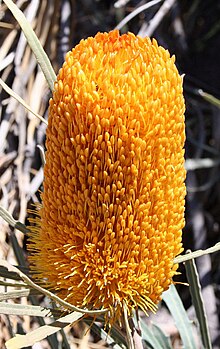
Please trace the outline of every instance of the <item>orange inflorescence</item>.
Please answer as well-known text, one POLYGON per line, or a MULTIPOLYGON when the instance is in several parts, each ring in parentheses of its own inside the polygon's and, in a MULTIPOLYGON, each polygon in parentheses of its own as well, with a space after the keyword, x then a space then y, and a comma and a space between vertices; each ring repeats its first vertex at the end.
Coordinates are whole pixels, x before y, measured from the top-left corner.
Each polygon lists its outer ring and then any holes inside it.
POLYGON ((184 222, 185 175, 183 146, 185 138, 184 123, 184 102, 182 90, 182 80, 177 70, 172 56, 154 40, 140 38, 130 33, 120 36, 117 30, 109 33, 101 33, 82 41, 69 53, 58 75, 50 105, 47 133, 45 174, 42 201, 30 239, 31 267, 36 279, 43 283, 47 287, 56 291, 58 295, 74 305, 94 309, 107 308, 111 310, 113 321, 121 316, 124 302, 130 312, 139 305, 144 311, 155 310, 155 306, 161 298, 162 292, 168 288, 177 269, 173 258, 182 251, 181 239, 184 222))

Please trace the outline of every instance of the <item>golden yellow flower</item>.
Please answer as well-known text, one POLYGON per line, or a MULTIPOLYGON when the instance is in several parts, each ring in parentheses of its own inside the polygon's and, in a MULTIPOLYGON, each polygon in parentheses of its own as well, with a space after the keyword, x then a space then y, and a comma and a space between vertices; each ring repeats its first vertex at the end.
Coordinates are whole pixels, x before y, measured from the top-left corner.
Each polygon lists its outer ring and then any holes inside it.
POLYGON ((182 80, 177 70, 172 56, 154 40, 139 37, 130 33, 120 36, 117 30, 109 33, 101 33, 80 42, 72 51, 67 53, 65 61, 59 72, 50 104, 46 146, 46 159, 44 185, 41 207, 30 237, 31 268, 36 279, 47 287, 54 290, 61 297, 74 305, 91 309, 110 308, 113 320, 120 318, 124 302, 130 312, 138 306, 146 312, 155 309, 163 291, 169 288, 178 266, 174 264, 174 257, 182 251, 181 237, 184 224, 185 173, 184 166, 184 102, 182 90, 182 80))

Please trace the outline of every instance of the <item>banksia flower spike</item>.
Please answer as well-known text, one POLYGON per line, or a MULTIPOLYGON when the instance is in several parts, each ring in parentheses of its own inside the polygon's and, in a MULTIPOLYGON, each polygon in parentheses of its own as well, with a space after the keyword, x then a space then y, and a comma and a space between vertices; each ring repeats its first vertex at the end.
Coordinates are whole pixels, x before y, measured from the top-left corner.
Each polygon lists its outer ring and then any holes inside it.
POLYGON ((154 40, 139 37, 129 33, 120 36, 118 30, 107 33, 101 33, 80 42, 72 51, 67 53, 65 61, 59 72, 50 104, 46 146, 46 159, 44 185, 42 196, 42 205, 39 209, 32 232, 29 246, 31 267, 34 277, 45 286, 53 290, 62 298, 76 306, 91 309, 109 309, 112 316, 110 323, 120 318, 125 303, 130 314, 138 306, 146 312, 150 310, 154 311, 163 291, 167 290, 177 269, 174 259, 182 250, 181 236, 184 223, 185 174, 184 165, 184 102, 182 90, 182 80, 177 70, 172 56, 154 40))

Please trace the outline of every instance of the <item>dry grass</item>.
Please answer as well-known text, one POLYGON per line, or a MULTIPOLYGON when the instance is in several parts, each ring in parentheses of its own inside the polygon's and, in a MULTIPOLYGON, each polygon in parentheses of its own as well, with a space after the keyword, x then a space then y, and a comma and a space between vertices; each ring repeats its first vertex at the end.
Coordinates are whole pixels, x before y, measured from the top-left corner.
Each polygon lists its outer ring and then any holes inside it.
MULTIPOLYGON (((202 88, 218 97, 220 96, 219 75, 219 63, 214 52, 214 45, 220 51, 219 28, 217 20, 218 7, 214 1, 209 1, 207 7, 199 1, 177 1, 168 14, 162 14, 161 23, 157 22, 153 36, 177 55, 177 63, 181 72, 186 73, 185 85, 187 108, 186 118, 187 132, 186 157, 193 161, 194 169, 188 172, 187 223, 184 238, 185 247, 193 250, 211 246, 219 240, 220 206, 219 165, 220 153, 220 109, 204 101, 198 94, 198 89, 202 88), (199 165, 200 158, 212 160, 210 167, 199 165)), ((0 114, 1 112, 0 138, 0 204, 5 208, 18 220, 25 223, 28 209, 32 203, 39 200, 38 192, 42 185, 43 175, 40 153, 37 145, 44 147, 46 126, 0 88, 1 95, 0 114)), ((126 3, 124 7, 114 8, 114 1, 97 1, 93 0, 75 1, 60 0, 28 1, 16 1, 31 23, 50 59, 56 72, 61 65, 65 53, 82 38, 94 34, 98 31, 107 31, 113 29, 116 24, 138 6, 143 5, 145 1, 118 1, 118 3, 126 3)), ((0 74, 2 79, 19 95, 28 103, 35 112, 47 118, 47 111, 50 92, 44 77, 17 23, 5 5, 1 4, 0 15, 0 74)), ((211 257, 206 255, 197 262, 203 289, 204 298, 207 305, 208 317, 214 348, 220 348, 219 329, 219 302, 220 286, 219 253, 211 257)), ((37 320, 26 317, 0 315, 0 347, 4 348, 4 342, 17 332, 28 332, 38 325, 37 320)), ((94 348, 100 349, 106 347, 105 343, 95 335, 91 335, 84 324, 79 324, 65 332, 71 348, 94 348)), ((22 264, 16 253, 14 233, 4 221, 0 220, 0 257, 14 264, 22 264)), ((144 34, 149 30, 148 22, 159 8, 158 4, 132 19, 123 29, 144 34)), ((189 294, 186 287, 179 287, 183 300, 193 317, 189 294)), ((17 239, 26 259, 26 239, 22 233, 16 231, 17 239)), ((169 316, 163 323, 169 324, 165 329, 175 337, 176 333, 169 316)), ((54 345, 44 340, 38 348, 48 348, 54 345)), ((21 298, 18 303, 27 304, 26 298, 21 298)), ((63 341, 59 333, 58 342, 63 341)))

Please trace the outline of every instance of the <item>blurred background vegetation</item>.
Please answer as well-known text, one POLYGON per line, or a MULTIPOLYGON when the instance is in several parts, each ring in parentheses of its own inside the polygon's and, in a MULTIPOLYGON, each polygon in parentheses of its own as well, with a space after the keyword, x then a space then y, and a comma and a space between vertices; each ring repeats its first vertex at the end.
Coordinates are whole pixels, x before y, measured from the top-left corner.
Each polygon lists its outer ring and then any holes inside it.
MULTIPOLYGON (((56 72, 62 64, 65 54, 83 38, 94 35, 99 31, 109 31, 118 26, 122 33, 129 31, 142 36, 150 36, 156 38, 158 42, 176 56, 177 65, 180 73, 185 74, 184 83, 186 106, 186 131, 187 135, 186 148, 187 188, 186 215, 186 227, 183 234, 184 248, 194 250, 207 248, 220 241, 220 100, 220 25, 220 2, 215 0, 167 0, 163 1, 117 0, 17 0, 17 4, 31 24, 49 57, 56 72), (120 23, 128 16, 127 22, 120 23), (142 11, 135 11, 141 7, 142 11)), ((0 204, 5 208, 18 220, 25 223, 28 209, 32 203, 39 200, 39 191, 42 187, 43 173, 40 152, 37 145, 44 147, 46 126, 26 110, 0 87, 0 115, 0 204)), ((44 77, 15 19, 5 5, 0 2, 0 77, 38 113, 47 118, 48 101, 51 95, 44 77)), ((211 337, 214 349, 220 348, 220 267, 220 252, 198 258, 196 262, 201 283, 211 337)), ((21 264, 17 251, 16 243, 18 242, 26 257, 26 240, 23 234, 16 231, 17 240, 14 239, 14 232, 4 221, 0 219, 0 258, 6 259, 12 264, 21 264)), ((1 314, 0 319, 0 348, 15 333, 24 333, 37 326, 37 319, 24 316, 8 316, 1 314)), ((88 332, 85 324, 80 323, 67 333, 72 348, 103 348, 107 345, 98 335, 88 332)), ((181 348, 180 339, 172 318, 165 307, 161 306, 157 314, 149 317, 148 322, 153 321, 171 336, 173 348, 181 348)), ((190 318, 196 321, 188 286, 178 285, 179 292, 190 318)), ((180 265, 181 274, 176 281, 186 283, 185 268, 180 265)), ((51 344, 45 341, 35 348, 50 348, 51 344)), ((17 302, 27 305, 27 298, 22 298, 17 302)), ((58 334, 57 349, 61 340, 58 334)))

